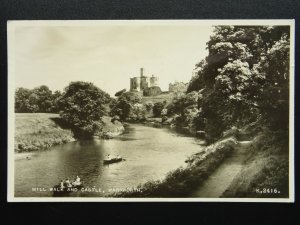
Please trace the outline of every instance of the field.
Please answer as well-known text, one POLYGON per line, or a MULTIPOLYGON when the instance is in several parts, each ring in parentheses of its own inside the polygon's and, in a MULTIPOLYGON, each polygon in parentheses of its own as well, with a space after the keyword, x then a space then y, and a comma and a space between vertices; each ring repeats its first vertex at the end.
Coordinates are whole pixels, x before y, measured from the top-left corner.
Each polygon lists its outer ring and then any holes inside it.
POLYGON ((15 152, 26 152, 39 150, 46 149, 52 146, 69 142, 74 140, 72 130, 63 128, 57 124, 60 118, 58 114, 38 113, 15 113, 15 152))

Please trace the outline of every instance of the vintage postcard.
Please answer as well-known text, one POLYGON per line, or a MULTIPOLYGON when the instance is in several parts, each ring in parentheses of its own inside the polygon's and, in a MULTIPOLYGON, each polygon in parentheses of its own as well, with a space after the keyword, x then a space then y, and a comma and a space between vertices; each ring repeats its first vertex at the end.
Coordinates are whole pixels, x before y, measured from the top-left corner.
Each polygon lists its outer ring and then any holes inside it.
POLYGON ((294 202, 294 37, 295 29, 294 20, 129 20, 71 21, 8 21, 8 187, 7 198, 9 202, 90 202, 150 201, 239 202, 294 202))

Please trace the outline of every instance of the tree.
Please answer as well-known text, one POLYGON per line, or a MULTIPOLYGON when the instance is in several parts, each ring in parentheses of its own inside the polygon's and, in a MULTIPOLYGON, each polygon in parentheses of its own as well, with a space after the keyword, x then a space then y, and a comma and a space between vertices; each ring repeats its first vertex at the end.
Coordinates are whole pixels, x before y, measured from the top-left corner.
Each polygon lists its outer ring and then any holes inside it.
POLYGON ((283 35, 280 40, 276 41, 271 47, 268 51, 268 53, 256 66, 253 70, 254 80, 259 84, 255 90, 256 94, 253 94, 257 104, 264 119, 273 129, 288 129, 289 121, 289 71, 289 39, 288 35, 283 35))
POLYGON ((156 102, 153 107, 153 113, 154 117, 158 117, 161 116, 161 113, 165 105, 165 103, 161 102, 156 102))
POLYGON ((53 102, 52 92, 47 85, 42 85, 32 90, 32 99, 34 103, 32 104, 37 105, 37 112, 48 112, 46 113, 52 112, 53 102))
POLYGON ((135 104, 140 104, 142 100, 142 98, 140 94, 135 92, 125 92, 121 95, 120 95, 114 104, 111 104, 111 113, 109 113, 113 116, 117 115, 123 121, 127 120, 128 119, 133 116, 135 118, 136 118, 136 114, 135 116, 133 110, 136 109, 135 112, 139 112, 140 114, 140 110, 137 109, 140 107, 135 107, 135 104))
POLYGON ((58 96, 61 93, 56 91, 53 95, 52 92, 46 85, 42 85, 33 89, 20 88, 16 89, 15 96, 15 112, 20 113, 43 113, 58 112, 56 98, 57 100, 58 96))
POLYGON ((31 93, 32 92, 28 89, 24 88, 18 88, 15 92, 15 112, 18 113, 26 113, 31 112, 31 109, 29 104, 29 100, 28 100, 31 93))
POLYGON ((51 112, 58 113, 59 113, 60 110, 59 105, 59 101, 62 96, 62 93, 59 91, 55 91, 52 96, 52 105, 51 112))
POLYGON ((122 95, 122 94, 126 92, 126 89, 123 89, 115 93, 115 96, 118 97, 122 95))
POLYGON ((88 136, 93 135, 97 131, 102 128, 100 120, 102 116, 107 114, 106 109, 104 106, 110 102, 110 96, 106 93, 91 83, 85 82, 71 82, 66 88, 61 98, 59 99, 60 115, 62 119, 71 124, 76 128, 83 132, 83 134, 88 135, 88 136))
POLYGON ((168 110, 168 115, 179 114, 182 116, 184 116, 184 110, 187 108, 198 108, 198 99, 202 95, 195 91, 193 91, 176 99, 170 104, 169 104, 167 108, 168 110))
POLYGON ((131 113, 130 114, 130 118, 135 121, 141 121, 145 119, 145 106, 144 108, 143 104, 139 103, 135 103, 132 107, 131 113))
POLYGON ((203 97, 199 103, 198 107, 202 109, 197 120, 197 127, 206 130, 212 138, 220 136, 223 131, 233 126, 242 126, 261 117, 265 124, 274 129, 288 124, 288 87, 289 81, 288 77, 289 73, 289 26, 216 26, 213 34, 207 44, 207 48, 209 53, 206 58, 196 65, 197 75, 192 78, 189 84, 188 92, 203 90, 203 97), (277 124, 280 119, 280 125, 277 124))

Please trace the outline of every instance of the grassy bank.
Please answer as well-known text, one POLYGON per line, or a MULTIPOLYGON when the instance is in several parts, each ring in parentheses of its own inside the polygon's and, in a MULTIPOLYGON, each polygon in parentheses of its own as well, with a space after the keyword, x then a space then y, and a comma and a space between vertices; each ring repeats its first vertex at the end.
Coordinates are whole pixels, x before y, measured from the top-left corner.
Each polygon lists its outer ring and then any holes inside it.
MULTIPOLYGON (((63 144, 69 142, 74 141, 74 130, 72 131, 73 128, 62 120, 58 114, 40 113, 16 113, 15 124, 15 152, 27 152, 41 150, 49 148, 56 145, 63 144)), ((102 129, 95 133, 95 137, 100 138, 112 138, 124 132, 124 128, 121 122, 117 121, 112 121, 112 117, 104 116, 102 119, 102 129)))
POLYGON ((270 198, 287 198, 289 195, 288 180, 289 182, 289 168, 288 145, 288 137, 287 133, 262 132, 254 138, 253 142, 248 148, 248 157, 242 170, 235 178, 231 184, 223 194, 222 197, 241 197, 270 198))
POLYGON ((112 118, 108 116, 103 116, 102 119, 103 126, 101 131, 98 132, 94 135, 100 138, 110 139, 121 134, 125 131, 125 129, 123 125, 120 121, 116 120, 112 120, 112 118))
POLYGON ((186 167, 177 169, 169 173, 164 180, 152 181, 138 186, 134 192, 128 191, 115 193, 110 197, 188 197, 192 191, 202 183, 231 153, 233 151, 237 141, 233 138, 229 138, 218 142, 205 148, 205 150, 199 153, 195 154, 188 158, 186 162, 188 163, 186 167))
POLYGON ((39 150, 46 149, 52 146, 61 144, 69 142, 74 140, 72 131, 69 129, 64 129, 59 126, 56 122, 59 118, 59 114, 37 113, 15 113, 15 152, 26 152, 39 150))

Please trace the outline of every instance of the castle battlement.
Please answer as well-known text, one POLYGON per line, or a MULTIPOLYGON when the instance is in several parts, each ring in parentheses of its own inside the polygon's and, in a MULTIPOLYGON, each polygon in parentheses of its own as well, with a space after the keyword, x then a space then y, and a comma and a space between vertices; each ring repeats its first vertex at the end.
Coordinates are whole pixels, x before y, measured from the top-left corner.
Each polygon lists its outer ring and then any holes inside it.
POLYGON ((138 77, 134 77, 130 78, 130 91, 136 91, 143 92, 143 95, 147 96, 152 95, 156 95, 161 93, 161 90, 159 86, 159 78, 153 75, 151 77, 149 76, 145 76, 144 73, 144 68, 141 68, 140 71, 140 76, 138 77))

